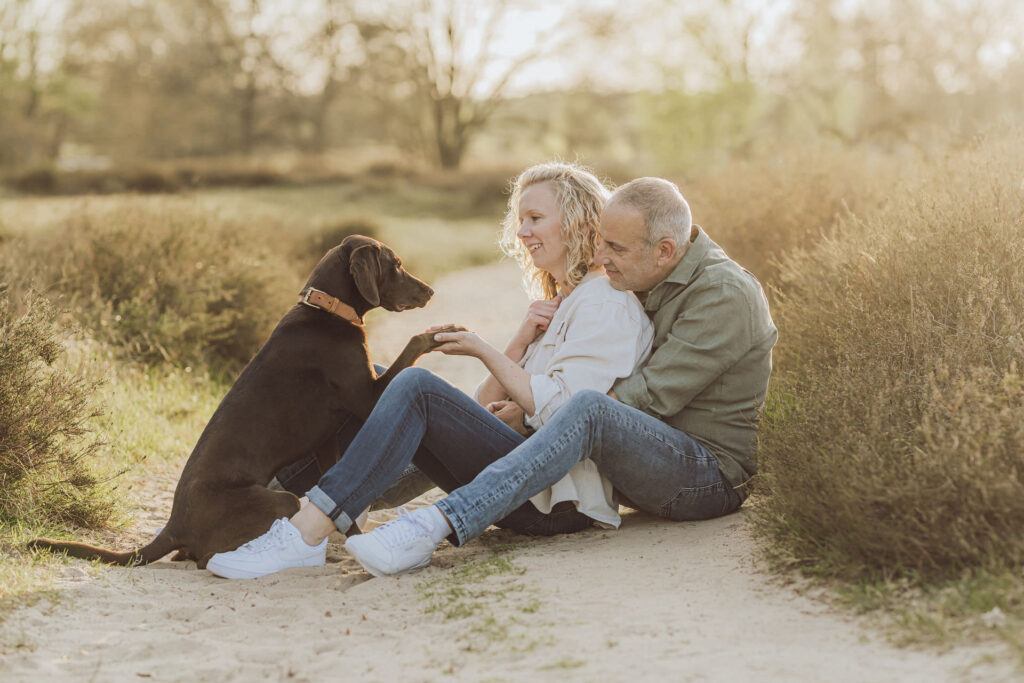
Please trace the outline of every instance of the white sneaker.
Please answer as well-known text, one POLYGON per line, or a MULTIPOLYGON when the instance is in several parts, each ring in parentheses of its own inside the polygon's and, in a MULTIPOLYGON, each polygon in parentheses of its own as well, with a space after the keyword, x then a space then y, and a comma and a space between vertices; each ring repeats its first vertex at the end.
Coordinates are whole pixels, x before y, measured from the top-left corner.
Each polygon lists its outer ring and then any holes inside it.
POLYGON ((207 564, 207 569, 219 576, 231 579, 250 579, 272 574, 287 568, 323 566, 325 564, 327 539, 315 546, 308 545, 303 539, 300 531, 285 517, 274 521, 269 531, 233 551, 214 554, 207 564))
POLYGON ((378 577, 403 573, 426 567, 440 542, 434 540, 434 530, 426 514, 426 508, 409 513, 404 508, 400 508, 398 518, 367 533, 349 537, 345 543, 346 550, 357 559, 364 569, 374 576, 378 577))

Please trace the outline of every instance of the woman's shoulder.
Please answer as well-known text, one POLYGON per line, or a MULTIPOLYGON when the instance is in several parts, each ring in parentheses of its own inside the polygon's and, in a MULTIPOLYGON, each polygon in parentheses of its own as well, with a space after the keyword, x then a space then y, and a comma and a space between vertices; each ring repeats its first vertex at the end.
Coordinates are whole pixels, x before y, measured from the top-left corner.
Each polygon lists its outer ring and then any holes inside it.
POLYGON ((615 289, 611 284, 606 274, 595 272, 588 275, 569 298, 571 301, 578 293, 577 306, 585 306, 601 304, 615 304, 623 306, 632 311, 643 311, 642 305, 632 292, 615 289))

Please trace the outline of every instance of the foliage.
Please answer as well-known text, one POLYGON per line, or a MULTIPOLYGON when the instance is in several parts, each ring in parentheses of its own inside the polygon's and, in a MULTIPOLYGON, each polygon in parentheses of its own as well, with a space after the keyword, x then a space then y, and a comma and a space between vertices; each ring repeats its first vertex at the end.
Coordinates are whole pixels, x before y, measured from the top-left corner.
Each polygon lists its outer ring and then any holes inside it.
POLYGON ((315 230, 305 239, 296 241, 294 245, 296 260, 309 266, 310 271, 315 266, 327 251, 340 244, 346 238, 352 235, 362 235, 376 239, 380 239, 381 227, 374 219, 366 217, 352 217, 336 222, 315 230))
POLYGON ((819 572, 850 577, 910 576, 919 579, 953 577, 970 568, 1019 567, 1024 561, 1024 322, 1024 193, 1021 186, 1022 146, 1019 136, 985 141, 920 169, 893 191, 891 204, 859 220, 844 220, 837 235, 784 260, 774 314, 780 329, 776 371, 762 430, 759 525, 775 542, 778 556, 819 572))
POLYGON ((90 400, 97 383, 57 364, 64 352, 53 310, 46 300, 33 295, 29 296, 27 312, 16 314, 5 287, 0 287, 0 520, 7 522, 26 519, 90 526, 104 524, 111 512, 111 506, 96 491, 98 481, 88 466, 88 460, 100 446, 89 431, 89 420, 97 415, 90 400))
POLYGON ((18 193, 41 195, 109 194, 132 192, 148 194, 155 193, 171 193, 204 187, 261 187, 287 184, 298 181, 307 182, 338 178, 335 174, 322 174, 312 177, 307 173, 286 174, 272 168, 250 163, 243 165, 222 162, 214 164, 208 162, 199 166, 193 163, 128 165, 99 170, 79 170, 65 171, 46 166, 35 167, 19 172, 7 174, 2 183, 18 193))
POLYGON ((299 281, 271 251, 274 241, 214 215, 164 204, 126 203, 120 210, 86 211, 49 230, 31 233, 9 248, 22 254, 18 261, 24 275, 64 295, 75 317, 98 338, 122 349, 129 357, 150 363, 166 361, 179 366, 199 366, 230 373, 239 369, 256 351, 296 293, 299 281))
POLYGON ((677 183, 691 205, 694 218, 732 257, 766 283, 774 283, 778 274, 778 260, 793 249, 806 249, 823 237, 833 233, 842 218, 854 213, 872 213, 890 198, 892 186, 909 164, 900 158, 884 157, 869 151, 844 149, 836 144, 791 149, 757 160, 731 162, 716 168, 703 170, 677 183))
POLYGON ((714 91, 691 94, 681 91, 662 93, 643 93, 635 99, 641 122, 640 128, 646 147, 650 151, 658 166, 668 172, 688 172, 714 165, 732 156, 747 156, 757 145, 764 146, 765 141, 759 140, 755 124, 767 106, 767 99, 754 84, 747 82, 725 82, 714 91))

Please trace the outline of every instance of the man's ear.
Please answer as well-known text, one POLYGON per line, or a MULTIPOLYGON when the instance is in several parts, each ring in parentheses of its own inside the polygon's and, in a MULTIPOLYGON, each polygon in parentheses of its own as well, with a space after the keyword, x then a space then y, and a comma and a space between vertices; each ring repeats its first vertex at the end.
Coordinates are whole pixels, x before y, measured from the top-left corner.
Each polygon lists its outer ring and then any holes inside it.
POLYGON ((663 267, 672 262, 678 251, 678 246, 674 240, 668 237, 660 239, 656 248, 657 254, 657 263, 658 267, 663 267))
POLYGON ((358 247, 351 252, 349 260, 349 269, 360 295, 373 306, 377 306, 381 303, 378 284, 380 276, 380 248, 373 244, 367 244, 358 247))

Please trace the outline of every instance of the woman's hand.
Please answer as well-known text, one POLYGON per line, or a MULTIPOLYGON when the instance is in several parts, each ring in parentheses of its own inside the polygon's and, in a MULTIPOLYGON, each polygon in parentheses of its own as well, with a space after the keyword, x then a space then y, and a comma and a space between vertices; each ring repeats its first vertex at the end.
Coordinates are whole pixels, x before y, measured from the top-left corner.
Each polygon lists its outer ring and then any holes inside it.
POLYGON ((500 401, 495 401, 487 404, 486 409, 504 423, 523 436, 528 436, 529 434, 524 421, 525 414, 522 408, 516 402, 505 400, 500 401))
POLYGON ((488 351, 494 351, 492 347, 476 334, 470 331, 436 333, 434 339, 442 344, 433 350, 449 355, 462 355, 480 358, 488 351))
POLYGON ((512 339, 524 347, 529 345, 541 333, 547 330, 562 300, 562 296, 557 296, 552 299, 546 300, 536 300, 531 303, 520 327, 512 339))

